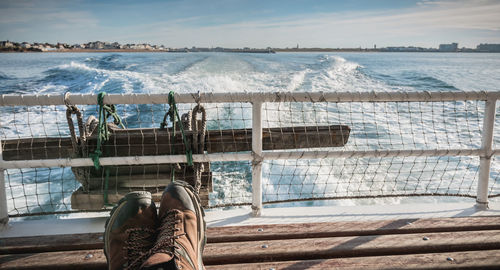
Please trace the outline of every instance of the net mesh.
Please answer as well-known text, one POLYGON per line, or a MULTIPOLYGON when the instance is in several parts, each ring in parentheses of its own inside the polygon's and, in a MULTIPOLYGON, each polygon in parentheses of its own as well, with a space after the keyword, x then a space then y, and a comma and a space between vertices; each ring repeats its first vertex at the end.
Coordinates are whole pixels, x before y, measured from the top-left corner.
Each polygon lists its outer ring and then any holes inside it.
MULTIPOLYGON (((447 101, 443 102, 295 102, 263 103, 263 152, 332 151, 359 153, 350 157, 264 160, 263 165, 263 199, 265 203, 334 199, 343 199, 433 195, 476 197, 479 166, 479 156, 393 156, 379 157, 363 156, 362 151, 405 150, 430 150, 477 149, 481 148, 481 136, 485 101, 447 101), (344 146, 343 136, 349 136, 344 146), (349 127, 347 135, 345 126, 349 127)), ((148 190, 158 197, 174 173, 176 179, 193 179, 193 171, 184 164, 127 165, 123 164, 96 170, 91 167, 68 167, 9 169, 4 172, 9 216, 13 216, 102 210, 105 205, 104 193, 111 204, 129 191, 148 190)), ((70 133, 66 117, 66 106, 1 106, 0 128, 4 160, 26 160, 87 157, 95 148, 95 142, 88 138, 86 150, 75 153, 71 147, 70 133)), ((126 128, 103 145, 104 156, 170 155, 172 143, 176 154, 185 154, 185 147, 177 130, 176 141, 171 141, 173 134, 171 121, 167 126, 168 132, 158 130, 169 108, 167 104, 116 105, 117 111, 126 128)), ((252 104, 237 103, 203 103, 207 116, 206 153, 251 153, 252 104)), ((200 192, 205 207, 220 207, 252 204, 252 161, 243 161, 218 161, 205 164, 200 192)), ((490 174, 489 197, 500 196, 500 163, 494 158, 490 174)), ((84 121, 98 114, 98 107, 94 105, 78 105, 84 121)), ((177 104, 181 114, 191 111, 196 104, 177 104)), ((73 115, 77 138, 80 133, 73 115)))

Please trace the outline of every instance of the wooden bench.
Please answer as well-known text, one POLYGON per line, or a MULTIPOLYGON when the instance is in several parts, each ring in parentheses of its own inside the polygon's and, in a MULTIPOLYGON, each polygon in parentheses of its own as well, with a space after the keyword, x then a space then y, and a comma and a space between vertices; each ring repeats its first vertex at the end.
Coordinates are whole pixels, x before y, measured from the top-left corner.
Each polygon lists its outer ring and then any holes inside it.
MULTIPOLYGON (((500 269, 500 216, 427 219, 407 219, 361 222, 312 223, 302 224, 237 226, 209 228, 207 232, 208 242, 204 254, 204 262, 207 269, 374 269, 500 269)), ((103 244, 102 233, 9 238, 0 239, 0 269, 106 269, 106 260, 102 250, 103 244)))

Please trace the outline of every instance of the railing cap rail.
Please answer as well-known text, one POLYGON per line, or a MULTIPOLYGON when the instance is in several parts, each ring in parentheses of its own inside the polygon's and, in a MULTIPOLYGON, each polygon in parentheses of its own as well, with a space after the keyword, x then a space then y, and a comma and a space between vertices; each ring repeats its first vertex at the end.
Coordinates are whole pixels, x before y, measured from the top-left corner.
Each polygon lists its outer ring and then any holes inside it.
MULTIPOLYGON (((362 92, 253 92, 219 93, 212 92, 200 93, 176 93, 175 98, 177 103, 216 103, 239 102, 373 102, 428 102, 445 101, 468 100, 484 100, 499 99, 500 95, 500 91, 457 91, 435 92, 426 91, 418 92, 408 92, 400 91, 396 92, 382 91, 366 91, 362 92)), ((29 106, 52 105, 63 105, 67 103, 77 105, 97 105, 97 94, 43 95, 15 95, 9 94, 0 96, 0 106, 29 106)), ((105 104, 168 104, 168 93, 162 94, 109 94, 104 97, 105 104)))

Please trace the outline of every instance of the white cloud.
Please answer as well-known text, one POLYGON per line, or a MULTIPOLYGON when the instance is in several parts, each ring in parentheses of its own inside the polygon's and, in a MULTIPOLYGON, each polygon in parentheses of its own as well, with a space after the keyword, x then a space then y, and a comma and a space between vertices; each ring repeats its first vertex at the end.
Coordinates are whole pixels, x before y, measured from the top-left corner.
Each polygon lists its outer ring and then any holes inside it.
POLYGON ((98 20, 90 13, 86 11, 76 11, 63 8, 47 6, 36 6, 28 5, 29 2, 21 2, 21 4, 19 5, 3 7, 0 10, 0 24, 4 25, 21 24, 19 23, 35 26, 42 24, 49 26, 53 24, 62 25, 68 25, 68 27, 84 25, 88 27, 93 27, 98 25, 98 20))
POLYGON ((99 20, 89 12, 64 9, 57 4, 44 8, 23 5, 0 9, 0 24, 20 23, 19 27, 26 27, 25 22, 39 28, 44 27, 48 29, 73 29, 62 32, 59 38, 79 37, 77 41, 104 39, 108 41, 131 42, 150 42, 174 47, 193 46, 262 47, 273 46, 278 47, 295 46, 298 42, 301 46, 318 47, 369 47, 373 46, 412 45, 428 47, 435 47, 440 43, 456 41, 462 46, 474 47, 480 42, 500 42, 500 1, 483 0, 435 1, 424 0, 420 2, 412 8, 369 11, 353 11, 321 13, 283 17, 271 17, 235 23, 214 24, 214 15, 196 15, 146 24, 128 24, 109 26, 99 24, 99 20), (23 9, 23 12, 16 12, 13 8, 23 9), (211 25, 205 24, 212 21, 211 25))
POLYGON ((239 23, 200 27, 186 26, 179 22, 169 22, 155 28, 151 34, 159 32, 168 35, 165 41, 173 42, 180 46, 191 44, 207 45, 214 44, 229 44, 233 46, 253 45, 262 47, 267 45, 280 46, 292 45, 295 41, 312 46, 354 46, 365 44, 369 42, 386 43, 412 44, 421 37, 427 37, 420 43, 435 46, 440 42, 451 39, 460 38, 459 42, 474 43, 467 35, 471 35, 471 38, 477 38, 477 31, 500 31, 500 2, 496 1, 424 1, 414 8, 401 10, 391 10, 372 12, 352 12, 313 14, 307 17, 295 16, 286 18, 257 20, 239 23))

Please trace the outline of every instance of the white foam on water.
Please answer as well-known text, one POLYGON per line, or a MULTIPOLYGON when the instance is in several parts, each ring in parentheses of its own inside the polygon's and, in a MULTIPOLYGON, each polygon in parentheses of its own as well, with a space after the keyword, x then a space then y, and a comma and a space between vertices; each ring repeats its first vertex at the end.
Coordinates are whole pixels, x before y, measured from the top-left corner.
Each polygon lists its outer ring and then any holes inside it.
POLYGON ((298 72, 292 73, 290 77, 291 77, 290 82, 287 87, 286 90, 289 91, 296 91, 300 90, 302 86, 305 81, 306 75, 312 71, 308 69, 306 69, 298 72))
MULTIPOLYGON (((74 61, 56 67, 61 70, 81 74, 86 87, 84 91, 93 92, 107 91, 107 86, 119 82, 123 93, 147 92, 152 93, 164 93, 171 90, 182 93, 209 92, 229 93, 239 91, 269 92, 274 91, 373 91, 415 90, 406 86, 394 86, 366 74, 362 65, 339 56, 320 55, 301 63, 277 60, 273 58, 215 54, 209 54, 194 61, 181 59, 190 55, 174 58, 178 67, 175 72, 161 72, 174 65, 168 57, 150 72, 141 71, 141 65, 131 64, 125 65, 125 70, 111 70, 92 67, 89 62, 95 58, 88 58, 83 62, 74 61)), ((407 108, 411 111, 433 111, 434 115, 407 114, 398 119, 387 119, 387 113, 402 109, 392 104, 338 104, 340 111, 358 113, 350 116, 328 111, 328 107, 312 110, 292 108, 287 105, 268 103, 263 118, 273 120, 279 119, 281 126, 317 124, 349 124, 353 131, 345 150, 367 150, 384 148, 384 144, 400 149, 479 147, 481 121, 470 122, 454 127, 450 125, 446 113, 455 109, 444 103, 437 108, 427 104, 414 104, 407 108), (471 132, 472 143, 457 135, 437 132, 446 128, 455 128, 465 132, 471 132), (368 137, 362 133, 372 127, 384 136, 368 137), (402 132, 415 127, 414 134, 402 132)), ((265 193, 270 195, 281 193, 285 187, 292 193, 307 196, 312 183, 316 183, 312 191, 329 193, 354 187, 364 190, 374 189, 390 193, 393 186, 387 184, 386 179, 398 177, 397 173, 379 173, 391 169, 391 163, 383 160, 378 164, 368 166, 369 158, 356 161, 359 166, 349 166, 348 159, 318 159, 298 162, 274 161, 272 167, 269 162, 264 162, 264 171, 272 170, 288 175, 295 175, 293 179, 264 177, 265 193), (303 182, 286 187, 277 181, 297 181, 304 175, 303 182), (368 179, 358 172, 363 167, 367 173, 375 173, 374 178, 368 179), (344 177, 351 177, 350 183, 342 181, 344 177), (332 175, 338 175, 339 179, 333 179, 332 175)), ((21 111, 15 115, 3 114, 2 125, 12 126, 17 123, 18 129, 2 129, 2 135, 10 138, 51 135, 61 135, 57 130, 39 123, 65 121, 64 116, 57 119, 52 115, 21 111), (25 129, 27 120, 31 127, 25 129)), ((249 127, 250 109, 241 105, 206 104, 209 119, 222 121, 231 128, 249 127)), ((250 197, 247 180, 243 176, 214 172, 214 179, 223 187, 231 188, 231 194, 226 194, 233 199, 250 197), (235 179, 245 182, 241 185, 233 187, 235 179)), ((436 165, 434 169, 446 171, 442 179, 453 178, 454 170, 471 170, 468 163, 451 161, 436 165), (452 169, 447 173, 447 166, 452 169)), ((41 93, 64 92, 72 88, 55 82, 48 82, 39 89, 41 93)), ((323 204, 353 205, 367 201, 343 200, 331 202, 317 202, 323 204)), ((385 198, 368 201, 396 203, 408 199, 402 198, 385 198)), ((410 174, 407 179, 418 183, 420 175, 410 174)), ((437 181, 427 187, 437 189, 442 183, 437 181)), ((450 190, 460 189, 459 183, 451 183, 450 190)), ((224 199, 215 198, 213 202, 224 203, 224 199)), ((500 165, 494 163, 491 167, 497 170, 500 165)), ((30 185, 27 192, 36 192, 30 185)), ((65 136, 67 127, 62 127, 65 136)), ((470 175, 470 182, 476 176, 470 175)), ((272 124, 264 121, 264 126, 272 124)))

